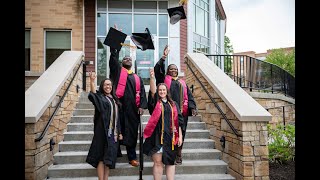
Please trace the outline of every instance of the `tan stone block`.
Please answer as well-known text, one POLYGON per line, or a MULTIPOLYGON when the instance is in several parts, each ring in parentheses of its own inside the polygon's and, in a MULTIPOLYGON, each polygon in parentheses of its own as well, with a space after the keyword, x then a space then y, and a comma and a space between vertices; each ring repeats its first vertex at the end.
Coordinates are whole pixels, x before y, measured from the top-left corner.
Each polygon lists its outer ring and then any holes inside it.
POLYGON ((25 180, 35 180, 36 179, 36 175, 35 172, 29 172, 25 171, 25 180))
POLYGON ((262 178, 260 177, 255 176, 255 180, 262 180, 262 178))
POLYGON ((260 140, 260 145, 267 145, 268 143, 268 131, 260 131, 260 138, 259 142, 260 140))
POLYGON ((268 147, 266 146, 255 146, 254 149, 254 155, 257 156, 268 156, 268 147))
POLYGON ((35 136, 35 134, 31 134, 33 135, 25 135, 25 150, 29 150, 36 149, 35 136))
POLYGON ((25 156, 32 156, 36 154, 35 152, 37 151, 34 149, 32 150, 25 150, 25 156))
POLYGON ((40 132, 41 133, 44 129, 47 123, 47 119, 46 121, 40 120, 39 121, 35 123, 35 133, 39 133, 40 132))
POLYGON ((229 163, 228 164, 230 168, 237 172, 240 172, 240 167, 239 166, 241 162, 240 163, 239 159, 237 159, 231 156, 229 156, 229 163))
POLYGON ((260 146, 260 141, 253 141, 251 142, 252 146, 260 146))
POLYGON ((35 132, 35 124, 34 123, 30 124, 28 123, 29 124, 25 124, 25 135, 30 134, 34 134, 35 132))
POLYGON ((256 123, 254 122, 242 122, 242 131, 256 131, 256 123))
POLYGON ((255 180, 254 177, 243 177, 243 180, 255 180))
POLYGON ((242 151, 239 152, 243 152, 239 155, 248 156, 253 156, 253 150, 252 146, 243 145, 242 147, 242 151))
POLYGON ((45 150, 35 155, 35 167, 38 168, 43 166, 48 163, 51 159, 53 155, 52 154, 49 150, 45 150))
POLYGON ((250 136, 244 136, 240 139, 243 141, 254 141, 254 137, 250 136))
POLYGON ((262 180, 270 180, 269 176, 264 176, 263 175, 262 180))
POLYGON ((39 168, 36 172, 36 179, 38 180, 42 180, 47 178, 48 174, 48 165, 44 165, 43 167, 39 168))
POLYGON ((244 176, 253 176, 254 174, 253 175, 254 170, 253 166, 253 162, 240 162, 240 174, 242 174, 244 176))
POLYGON ((30 168, 34 168, 35 166, 35 157, 33 156, 29 156, 25 155, 25 169, 30 168))
POLYGON ((255 176, 268 176, 269 174, 269 165, 268 161, 259 161, 254 163, 255 172, 255 176))
POLYGON ((251 162, 255 161, 255 157, 253 156, 241 156, 240 160, 246 162, 251 162))

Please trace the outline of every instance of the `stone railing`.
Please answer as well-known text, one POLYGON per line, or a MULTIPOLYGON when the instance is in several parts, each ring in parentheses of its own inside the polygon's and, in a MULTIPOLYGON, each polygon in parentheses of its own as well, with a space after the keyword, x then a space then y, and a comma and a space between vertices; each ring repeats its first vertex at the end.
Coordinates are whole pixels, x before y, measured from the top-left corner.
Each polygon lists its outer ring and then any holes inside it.
POLYGON ((55 60, 55 62, 25 91, 25 180, 41 180, 46 179, 49 165, 53 164, 53 156, 58 150, 58 144, 63 138, 63 134, 66 130, 69 121, 75 106, 79 99, 80 94, 82 90, 82 61, 84 56, 82 51, 66 51, 55 60), (71 81, 74 76, 75 77, 69 89, 55 115, 46 133, 40 141, 36 141, 36 140, 44 130, 50 118, 71 81), (54 146, 50 142, 55 142, 54 146))
POLYGON ((228 165, 228 172, 238 180, 265 179, 269 179, 268 144, 268 139, 267 124, 272 118, 271 114, 231 79, 209 59, 205 55, 198 53, 187 53, 185 59, 187 66, 185 73, 186 77, 186 81, 189 87, 193 84, 194 90, 193 94, 200 114, 207 127, 210 131, 210 138, 215 140, 216 148, 222 151, 222 158, 228 165), (195 76, 199 79, 215 100, 232 125, 242 137, 237 137, 233 132, 226 121, 214 105, 206 93, 202 88, 195 76), (225 137, 224 148, 220 142, 221 137, 225 137), (191 72, 190 68, 194 71, 195 75, 191 72))

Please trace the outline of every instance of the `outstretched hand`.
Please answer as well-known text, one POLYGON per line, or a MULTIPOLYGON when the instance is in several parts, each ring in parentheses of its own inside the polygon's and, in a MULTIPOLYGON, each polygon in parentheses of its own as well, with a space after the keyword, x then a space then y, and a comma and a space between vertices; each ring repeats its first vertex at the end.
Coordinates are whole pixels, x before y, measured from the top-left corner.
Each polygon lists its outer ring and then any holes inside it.
POLYGON ((150 78, 154 78, 155 77, 154 73, 154 69, 152 68, 149 69, 150 77, 150 78))
POLYGON ((166 45, 163 52, 163 56, 161 56, 165 59, 168 55, 170 51, 169 47, 170 46, 166 45))
POLYGON ((115 24, 114 23, 114 28, 119 31, 122 32, 122 29, 118 29, 117 25, 115 24))
POLYGON ((90 71, 89 74, 89 76, 92 83, 95 79, 96 77, 96 76, 95 72, 90 71))

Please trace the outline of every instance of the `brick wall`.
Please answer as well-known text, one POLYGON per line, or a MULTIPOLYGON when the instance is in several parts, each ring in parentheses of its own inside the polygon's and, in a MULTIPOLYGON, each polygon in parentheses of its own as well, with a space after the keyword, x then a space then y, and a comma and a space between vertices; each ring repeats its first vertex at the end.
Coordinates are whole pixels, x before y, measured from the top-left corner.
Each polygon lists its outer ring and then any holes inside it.
MULTIPOLYGON (((185 19, 181 20, 180 21, 180 71, 183 72, 185 71, 186 67, 185 63, 184 62, 184 57, 187 52, 187 20, 185 19)), ((187 4, 185 4, 184 7, 185 12, 187 15, 187 4)))
POLYGON ((87 65, 87 72, 91 71, 95 71, 95 40, 96 42, 95 35, 95 15, 96 17, 95 8, 95 2, 97 1, 91 0, 86 0, 84 1, 85 5, 85 60, 91 60, 94 64, 87 65))
POLYGON ((82 51, 83 49, 83 0, 60 0, 56 1, 40 0, 25 0, 25 28, 31 28, 31 60, 30 71, 37 72, 43 72, 45 68, 44 67, 44 42, 45 44, 44 35, 44 29, 55 29, 72 30, 72 50, 78 50, 82 51))

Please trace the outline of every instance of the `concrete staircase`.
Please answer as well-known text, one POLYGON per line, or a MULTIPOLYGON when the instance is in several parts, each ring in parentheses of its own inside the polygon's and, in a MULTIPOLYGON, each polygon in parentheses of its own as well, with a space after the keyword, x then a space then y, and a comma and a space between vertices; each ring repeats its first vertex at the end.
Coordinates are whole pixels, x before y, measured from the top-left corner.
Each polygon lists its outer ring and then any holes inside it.
MULTIPOLYGON (((86 157, 88 152, 93 135, 93 121, 94 107, 87 97, 88 93, 85 92, 81 94, 79 103, 77 105, 70 122, 67 126, 68 131, 64 135, 64 141, 59 143, 59 151, 54 156, 54 164, 48 167, 48 179, 53 180, 66 180, 70 179, 85 180, 98 180, 96 170, 95 168, 85 162, 86 157)), ((227 165, 224 161, 220 160, 221 155, 221 151, 215 149, 215 142, 209 138, 209 131, 206 130, 205 123, 200 121, 201 117, 197 116, 195 117, 190 117, 189 120, 188 127, 182 152, 183 154, 183 164, 179 166, 176 166, 176 172, 175 179, 180 180, 191 180, 195 179, 202 180, 234 180, 235 178, 228 174, 226 174, 227 169, 227 165)), ((127 159, 127 154, 124 146, 121 146, 123 157, 119 158, 116 164, 116 169, 110 170, 110 180, 135 180, 139 179, 139 168, 129 165, 127 159)), ((150 157, 144 155, 144 159, 143 180, 149 180, 153 179, 152 172, 153 163, 150 157)), ((143 115, 142 120, 144 127, 145 127, 150 115, 143 115)), ((139 158, 139 142, 138 140, 137 149, 137 155, 139 158)), ((162 179, 165 179, 165 171, 162 179)))

